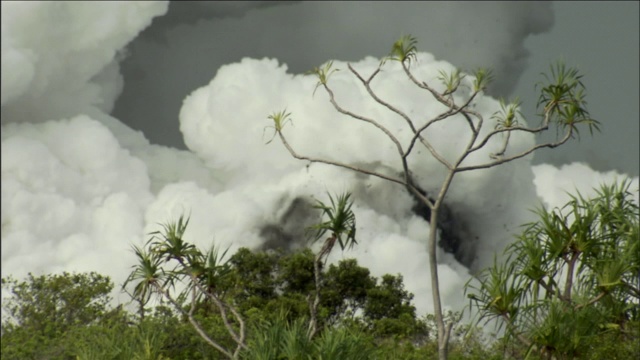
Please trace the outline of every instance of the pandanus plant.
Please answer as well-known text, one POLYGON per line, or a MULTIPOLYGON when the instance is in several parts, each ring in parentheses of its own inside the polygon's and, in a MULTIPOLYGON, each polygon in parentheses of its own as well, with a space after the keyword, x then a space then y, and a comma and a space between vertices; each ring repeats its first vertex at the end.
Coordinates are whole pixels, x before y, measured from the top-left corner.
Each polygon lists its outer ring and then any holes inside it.
POLYGON ((485 270, 479 277, 479 285, 467 285, 471 305, 479 309, 480 319, 493 320, 505 328, 507 339, 514 338, 528 346, 529 352, 560 359, 577 357, 588 352, 596 339, 612 335, 638 339, 637 327, 640 322, 640 211, 629 182, 625 181, 610 186, 602 185, 595 197, 571 196, 565 207, 553 209, 537 209, 538 221, 528 224, 515 243, 506 249, 506 261, 485 270))
POLYGON ((315 283, 316 287, 314 300, 310 304, 310 318, 308 335, 310 339, 314 337, 318 330, 318 323, 317 312, 320 301, 320 290, 322 285, 321 272, 321 268, 337 242, 342 250, 353 247, 357 242, 355 238, 356 234, 356 221, 354 213, 351 209, 353 204, 350 198, 351 194, 345 193, 340 195, 335 200, 329 193, 330 206, 318 200, 314 208, 321 210, 322 214, 326 221, 320 223, 310 227, 309 230, 315 232, 314 237, 314 241, 325 239, 321 250, 315 255, 314 268, 315 283))
POLYGON ((185 315, 199 335, 209 344, 230 359, 238 359, 241 349, 246 349, 244 320, 234 306, 223 299, 216 285, 224 281, 231 272, 228 260, 222 261, 226 254, 225 250, 221 255, 215 245, 207 253, 202 253, 196 246, 185 241, 183 237, 190 219, 181 216, 177 222, 162 224, 163 230, 154 232, 144 248, 133 246, 139 264, 133 265, 133 270, 125 282, 123 288, 130 283, 135 283, 133 296, 141 306, 141 314, 144 314, 144 307, 154 294, 169 301, 177 311, 185 315), (234 351, 227 349, 209 336, 193 315, 198 303, 203 300, 208 301, 216 307, 229 334, 236 344, 234 351), (175 297, 172 293, 177 283, 185 284, 185 289, 175 297), (188 298, 188 311, 183 305, 188 298), (232 319, 228 312, 232 314, 232 319))

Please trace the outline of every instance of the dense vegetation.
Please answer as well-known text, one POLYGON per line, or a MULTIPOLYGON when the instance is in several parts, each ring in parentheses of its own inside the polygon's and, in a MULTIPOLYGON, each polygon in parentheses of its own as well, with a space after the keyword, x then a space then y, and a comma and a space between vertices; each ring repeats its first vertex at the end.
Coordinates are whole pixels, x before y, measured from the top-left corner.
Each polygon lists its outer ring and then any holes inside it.
MULTIPOLYGON (((308 249, 297 253, 255 252, 242 248, 229 258, 230 273, 219 286, 225 301, 231 298, 250 329, 247 341, 249 349, 241 358, 256 359, 294 358, 287 355, 294 351, 317 358, 396 358, 395 354, 416 355, 429 349, 434 324, 427 318, 418 318, 411 302, 413 295, 405 291, 401 275, 386 275, 378 280, 352 259, 327 266, 323 271, 326 286, 322 289, 319 318, 322 331, 311 341, 306 336, 310 296, 314 290, 314 254, 308 249)), ((109 294, 114 287, 109 278, 95 273, 63 274, 56 275, 30 276, 22 281, 4 277, 2 284, 14 295, 2 303, 11 318, 3 322, 2 359, 217 359, 225 357, 201 338, 184 316, 167 306, 143 307, 141 312, 132 315, 121 307, 111 308, 109 294)), ((208 333, 226 347, 233 346, 233 340, 225 328, 219 313, 206 299, 198 303, 194 316, 208 333)), ((475 343, 476 351, 480 351, 480 343, 475 343)))

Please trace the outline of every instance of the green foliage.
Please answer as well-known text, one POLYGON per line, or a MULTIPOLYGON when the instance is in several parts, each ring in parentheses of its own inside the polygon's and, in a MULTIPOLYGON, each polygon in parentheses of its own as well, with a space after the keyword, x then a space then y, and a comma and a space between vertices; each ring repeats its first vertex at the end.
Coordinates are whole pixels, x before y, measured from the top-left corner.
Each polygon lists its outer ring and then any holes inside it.
POLYGON ((281 132, 284 127, 287 123, 292 123, 291 117, 290 119, 291 114, 284 109, 283 111, 275 112, 268 116, 268 119, 272 120, 274 125, 271 127, 266 127, 263 130, 263 138, 264 136, 264 131, 268 128, 272 128, 274 131, 273 135, 270 140, 266 144, 271 143, 277 134, 281 132))
POLYGON ((489 69, 481 68, 474 71, 473 92, 478 92, 482 90, 485 90, 488 85, 494 78, 492 71, 489 69))
POLYGON ((307 328, 305 318, 299 318, 291 322, 286 320, 288 316, 282 312, 274 320, 259 322, 253 329, 253 335, 249 343, 249 350, 243 354, 243 359, 259 360, 286 359, 339 359, 368 360, 374 358, 375 347, 371 339, 361 332, 343 327, 338 328, 326 329, 321 336, 317 337, 312 340, 307 337, 307 328))
POLYGON ((79 331, 94 327, 106 326, 106 324, 126 321, 119 310, 111 310, 108 305, 113 284, 109 278, 95 273, 66 273, 60 274, 36 276, 28 274, 26 280, 18 281, 10 277, 2 278, 2 287, 12 295, 2 301, 2 307, 8 316, 2 323, 2 339, 1 346, 3 359, 22 359, 39 358, 66 359, 72 357, 80 345, 81 340, 77 335, 79 331))
POLYGON ((310 227, 310 230, 315 230, 315 240, 320 240, 325 233, 330 233, 330 237, 327 242, 322 252, 329 253, 337 240, 342 250, 353 247, 357 242, 355 238, 356 234, 356 221, 355 216, 351 209, 353 204, 350 198, 351 194, 345 193, 340 195, 335 199, 328 193, 331 205, 329 206, 318 200, 314 207, 322 211, 323 216, 327 216, 328 220, 319 224, 310 227))
MULTIPOLYGON (((161 335, 161 343, 154 348, 161 349, 163 357, 174 360, 219 359, 225 359, 218 351, 205 342, 186 319, 176 316, 175 312, 170 308, 161 305, 155 308, 153 314, 144 318, 144 320, 139 322, 139 326, 143 328, 147 327, 156 331, 161 335)), ((206 312, 201 308, 195 316, 199 322, 214 336, 221 334, 223 338, 222 343, 226 346, 233 346, 232 341, 229 337, 219 317, 214 312, 204 316, 206 312)))
POLYGON ((359 266, 355 259, 348 259, 340 261, 337 265, 330 265, 325 275, 325 286, 322 290, 322 304, 329 309, 327 323, 334 324, 347 320, 352 319, 357 311, 363 309, 371 298, 370 293, 376 286, 376 279, 370 275, 369 270, 359 266))
POLYGON ((142 317, 149 294, 156 294, 160 300, 168 300, 171 305, 187 319, 201 338, 209 345, 231 359, 235 359, 241 348, 245 347, 245 326, 242 318, 234 306, 224 298, 224 292, 220 290, 230 281, 231 269, 229 259, 225 259, 227 251, 220 253, 215 244, 204 254, 197 247, 183 239, 190 219, 181 216, 177 222, 170 222, 162 225, 163 230, 151 233, 152 237, 148 240, 144 249, 134 248, 139 261, 123 285, 124 290, 129 283, 134 282, 134 300, 138 301, 142 308, 140 312, 142 317), (221 320, 224 331, 220 332, 219 327, 215 327, 215 331, 206 331, 209 320, 221 320), (207 314, 219 312, 220 318, 208 318, 207 314), (179 282, 185 289, 175 294, 176 286, 179 282))
POLYGON ((343 327, 332 329, 323 332, 321 336, 315 341, 315 358, 319 359, 336 360, 342 359, 365 360, 374 358, 375 347, 373 341, 364 333, 343 327))
MULTIPOLYGON (((454 323, 448 357, 453 360, 503 360, 503 350, 497 347, 492 347, 482 328, 461 323, 461 314, 448 312, 447 318, 454 323)), ((392 359, 413 360, 438 359, 438 349, 436 339, 437 324, 433 315, 427 315, 423 322, 430 336, 414 337, 410 339, 393 337, 376 338, 377 359, 392 359)))
POLYGON ((546 85, 542 83, 538 83, 536 87, 540 86, 540 94, 537 105, 538 108, 542 107, 543 114, 548 114, 548 120, 557 124, 559 128, 565 130, 569 128, 574 132, 579 135, 579 131, 576 125, 583 123, 587 125, 591 134, 593 134, 593 130, 600 130, 598 121, 591 118, 586 108, 585 89, 582 79, 583 75, 575 68, 567 68, 563 61, 560 61, 550 66, 550 75, 545 73, 542 74, 547 81, 546 85))
POLYGON ((102 326, 92 326, 85 328, 77 328, 74 335, 79 339, 79 345, 75 352, 77 360, 109 359, 118 360, 132 359, 135 360, 170 360, 163 353, 162 345, 164 344, 169 333, 164 331, 151 322, 145 321, 136 326, 131 326, 124 322, 117 322, 106 324, 102 326))
POLYGON ((311 353, 313 347, 311 342, 307 336, 307 330, 306 323, 304 318, 297 318, 296 320, 289 322, 286 312, 280 312, 274 319, 261 321, 255 324, 252 330, 253 335, 249 342, 248 351, 243 354, 243 358, 259 360, 262 359, 268 360, 273 359, 295 359, 302 358, 311 353))
POLYGON ((279 277, 281 281, 282 290, 286 293, 294 293, 307 294, 314 290, 314 254, 308 247, 297 252, 288 255, 281 258, 278 263, 279 277))
POLYGON ((193 292, 194 288, 198 288, 196 296, 199 300, 209 293, 213 294, 216 290, 216 286, 228 280, 230 273, 229 259, 223 261, 227 254, 226 250, 220 253, 218 248, 213 246, 207 251, 203 253, 194 245, 183 239, 189 220, 181 216, 177 222, 173 223, 161 224, 164 230, 151 233, 152 236, 144 248, 133 247, 139 263, 133 266, 133 270, 123 285, 123 289, 130 283, 135 282, 133 296, 144 303, 148 302, 150 296, 155 293, 165 297, 176 283, 182 283, 187 285, 186 289, 176 298, 184 299, 189 292, 193 292))
MULTIPOLYGON (((405 338, 424 331, 415 317, 415 309, 410 303, 413 295, 404 290, 401 277, 385 276, 380 284, 352 259, 326 268, 317 261, 328 254, 336 242, 343 248, 355 245, 355 221, 349 194, 344 194, 335 199, 329 195, 331 206, 318 202, 317 207, 323 211, 327 220, 313 228, 317 240, 327 232, 331 233, 321 253, 316 255, 308 249, 292 254, 273 252, 257 252, 241 249, 224 262, 226 252, 220 255, 215 247, 205 254, 183 238, 189 220, 181 217, 176 223, 163 225, 163 231, 155 232, 144 248, 134 248, 138 260, 124 286, 134 284, 133 296, 143 308, 153 294, 168 301, 181 317, 179 324, 193 325, 192 333, 181 331, 182 337, 170 336, 164 341, 195 347, 210 345, 229 358, 236 356, 227 350, 238 344, 237 349, 246 348, 243 317, 252 325, 277 322, 276 314, 286 314, 284 321, 294 324, 309 313, 311 304, 309 300, 316 291, 316 269, 322 272, 328 286, 321 287, 317 311, 318 334, 323 338, 325 331, 334 331, 334 327, 348 327, 377 337, 394 336, 405 338), (186 285, 186 290, 178 294, 173 294, 178 283, 186 285), (234 317, 228 317, 227 312, 232 311, 234 317), (193 338, 195 332, 201 339, 193 338), (371 316, 376 310, 375 319, 371 316)), ((336 351, 336 337, 329 337, 326 344, 328 353, 336 351)), ((189 354, 195 358, 211 356, 210 349, 189 354)), ((161 354, 173 358, 179 356, 173 352, 161 354)), ((248 339, 255 338, 255 334, 248 334, 248 339)), ((142 322, 154 319, 141 318, 142 322)))
POLYGON ((194 245, 187 242, 183 239, 185 233, 189 222, 189 218, 186 219, 181 215, 177 222, 168 222, 164 224, 160 224, 164 231, 156 231, 151 233, 152 237, 149 242, 150 248, 153 253, 157 255, 166 262, 173 260, 179 261, 189 260, 194 256, 200 255, 198 250, 194 245))
POLYGON ((312 95, 314 95, 316 91, 319 86, 325 86, 330 76, 335 72, 340 71, 340 69, 332 69, 333 61, 328 61, 324 66, 320 67, 315 67, 310 71, 306 74, 311 74, 315 75, 318 79, 318 81, 315 87, 312 95))
POLYGON ((522 235, 506 251, 507 261, 497 264, 481 273, 479 287, 468 285, 467 290, 474 289, 469 295, 472 304, 478 308, 483 319, 496 320, 507 329, 507 338, 515 337, 537 354, 551 354, 559 358, 584 357, 594 349, 594 340, 621 336, 626 342, 639 340, 637 327, 640 311, 640 290, 637 277, 640 272, 639 249, 639 211, 628 181, 608 186, 602 186, 594 198, 588 199, 580 195, 572 196, 562 209, 538 209, 539 220, 526 226, 522 235))
MULTIPOLYGON (((358 265, 356 259, 345 259, 322 270, 325 285, 321 290, 319 309, 319 319, 321 324, 328 327, 346 324, 358 324, 362 330, 379 337, 392 336, 403 338, 424 334, 426 330, 424 324, 416 318, 415 308, 411 303, 413 295, 405 290, 401 276, 384 275, 380 282, 370 274, 369 270, 358 265)), ((314 254, 308 249, 289 254, 253 252, 243 248, 231 257, 236 290, 226 290, 229 294, 233 293, 239 309, 250 318, 269 321, 276 321, 275 315, 284 312, 288 317, 284 320, 291 321, 306 316, 309 311, 307 297, 315 291, 313 270, 314 254)))
POLYGON ((448 73, 442 70, 439 71, 438 79, 445 85, 446 91, 441 95, 449 95, 455 92, 458 88, 464 76, 461 72, 460 69, 456 69, 454 72, 448 73))
POLYGON ((8 311, 12 321, 8 326, 15 326, 27 327, 38 333, 45 335, 52 331, 59 330, 63 331, 76 324, 89 324, 105 314, 107 305, 110 300, 109 294, 114 287, 109 278, 96 273, 82 274, 71 274, 66 272, 60 275, 43 275, 37 277, 30 273, 25 281, 19 282, 11 277, 2 278, 2 287, 8 289, 13 296, 3 302, 3 308, 8 311))
MULTIPOLYGON (((297 359, 434 359, 437 348, 433 341, 436 327, 433 316, 417 320, 412 302, 413 295, 405 290, 401 276, 386 275, 378 280, 352 258, 323 268, 327 286, 323 287, 319 314, 322 326, 317 337, 309 340, 307 334, 308 295, 314 291, 313 267, 314 255, 309 249, 290 254, 274 252, 257 252, 241 249, 229 258, 229 276, 216 288, 225 298, 232 297, 249 325, 247 341, 248 349, 240 354, 240 358, 297 359)), ((191 305, 186 303, 182 311, 161 305, 143 318, 132 316, 120 309, 110 310, 103 300, 103 309, 91 314, 102 314, 92 321, 79 322, 63 331, 40 336, 18 325, 3 327, 2 358, 13 359, 47 358, 56 359, 154 359, 158 360, 221 359, 226 357, 211 346, 197 333, 184 312, 190 311, 191 305)), ((474 332, 464 325, 456 325, 450 355, 450 359, 497 359, 500 351, 487 348, 478 331, 474 332)), ((227 349, 236 344, 229 334, 220 314, 203 298, 195 304, 193 316, 210 337, 227 349)), ((107 294, 112 285, 105 287, 104 278, 98 275, 80 274, 82 289, 67 287, 75 291, 83 290, 88 294, 107 294)), ((630 353, 630 347, 616 349, 619 358, 630 353)), ((34 299, 38 296, 23 293, 22 299, 34 299)), ((55 318, 43 310, 40 317, 50 319, 55 318)), ((5 280, 6 286, 21 284, 13 280, 5 280)), ((459 322, 459 315, 450 314, 454 322, 459 322)), ((20 288, 29 288, 27 279, 20 288)), ((44 283, 44 289, 55 288, 44 283)), ((35 324, 31 319, 22 324, 35 324)), ((592 346, 592 351, 605 351, 592 346)), ((606 333, 609 339, 614 333, 606 333)), ((605 338, 598 343, 606 344, 605 338)))
POLYGON ((413 295, 404 290, 402 276, 398 274, 397 276, 387 274, 383 276, 381 286, 368 292, 369 300, 364 310, 366 316, 374 320, 381 319, 387 317, 397 317, 404 313, 415 313, 415 309, 410 305, 413 295))
POLYGON ((521 104, 521 102, 517 97, 513 102, 509 103, 505 103, 504 99, 500 99, 500 105, 501 109, 497 112, 492 115, 492 119, 495 119, 497 123, 494 129, 509 129, 519 125, 519 119, 524 117, 523 116, 519 109, 521 104))
POLYGON ((130 281, 139 280, 135 286, 133 292, 133 298, 137 300, 140 305, 140 316, 144 317, 144 308, 151 298, 154 291, 156 291, 155 286, 157 284, 163 279, 163 270, 161 267, 162 261, 159 256, 154 256, 145 249, 134 245, 132 248, 139 262, 134 267, 134 269, 125 282, 123 286, 125 288, 130 281))
POLYGON ((264 252, 252 252, 246 248, 241 248, 231 257, 229 262, 233 270, 233 286, 236 290, 229 289, 229 291, 234 291, 233 295, 241 310, 252 308, 263 308, 268 302, 276 297, 276 290, 278 286, 276 282, 275 273, 278 260, 277 254, 264 252))
POLYGON ((417 39, 410 35, 405 35, 401 37, 393 44, 392 49, 388 57, 383 60, 383 65, 386 60, 398 61, 404 64, 405 60, 409 65, 413 61, 415 61, 417 56, 417 39))

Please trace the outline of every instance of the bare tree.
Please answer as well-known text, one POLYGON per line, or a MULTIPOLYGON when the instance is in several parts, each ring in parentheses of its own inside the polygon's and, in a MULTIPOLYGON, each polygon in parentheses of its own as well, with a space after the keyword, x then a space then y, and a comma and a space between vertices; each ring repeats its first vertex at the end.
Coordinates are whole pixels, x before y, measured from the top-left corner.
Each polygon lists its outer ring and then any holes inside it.
POLYGON ((275 133, 292 156, 296 159, 335 166, 384 179, 404 186, 431 210, 429 221, 431 225, 428 240, 429 267, 435 316, 438 329, 439 359, 444 360, 448 358, 448 344, 453 322, 445 320, 441 303, 436 248, 438 216, 455 175, 462 172, 490 168, 524 157, 541 148, 554 148, 563 144, 578 134, 578 126, 586 125, 590 131, 599 130, 597 120, 591 119, 585 107, 584 88, 577 70, 566 67, 561 63, 551 66, 551 76, 545 76, 546 81, 542 84, 537 105, 541 112, 541 121, 538 127, 523 126, 519 121, 522 116, 517 107, 521 104, 518 100, 509 103, 501 102, 501 109, 492 116, 496 124, 493 130, 486 132, 481 131, 486 124, 481 114, 473 110, 472 103, 479 93, 485 89, 492 77, 490 71, 480 69, 475 72, 470 93, 466 96, 459 90, 467 84, 462 82, 465 77, 459 70, 449 74, 442 72, 440 78, 446 89, 440 92, 426 82, 416 78, 410 69, 411 62, 417 58, 416 38, 405 36, 394 43, 391 54, 383 60, 375 71, 367 76, 362 75, 349 63, 348 68, 374 101, 397 115, 413 135, 409 141, 403 144, 394 133, 375 119, 352 112, 341 105, 335 97, 328 81, 332 73, 339 69, 332 69, 332 61, 312 71, 318 79, 316 89, 321 86, 327 93, 331 104, 336 111, 356 121, 361 121, 380 130, 396 148, 402 171, 400 176, 390 175, 337 161, 298 154, 288 142, 283 132, 286 123, 291 121, 290 114, 286 110, 272 113, 268 118, 273 121, 275 133), (420 124, 411 116, 383 99, 372 89, 371 84, 387 61, 399 61, 411 86, 416 86, 432 95, 447 110, 420 124), (465 119, 469 130, 466 135, 468 139, 463 151, 454 161, 447 160, 425 137, 431 125, 460 116, 465 119), (417 147, 424 147, 446 170, 446 175, 434 200, 420 191, 412 179, 408 158, 417 147), (535 145, 523 151, 507 155, 511 133, 522 132, 537 134, 549 129, 552 124, 558 128, 559 134, 555 141, 535 145), (470 155, 485 147, 493 137, 502 136, 503 141, 501 150, 487 157, 486 162, 473 165, 463 165, 464 160, 470 155), (454 94, 467 99, 459 103, 454 100, 454 94))

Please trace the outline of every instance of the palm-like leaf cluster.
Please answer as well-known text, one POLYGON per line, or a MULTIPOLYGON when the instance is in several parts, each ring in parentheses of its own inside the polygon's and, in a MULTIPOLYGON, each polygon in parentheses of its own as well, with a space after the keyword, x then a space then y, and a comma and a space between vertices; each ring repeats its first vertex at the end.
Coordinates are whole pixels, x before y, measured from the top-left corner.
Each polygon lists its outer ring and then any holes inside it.
POLYGON ((319 79, 317 83, 312 94, 313 96, 317 90, 321 86, 326 86, 328 80, 331 75, 336 72, 341 70, 333 68, 333 61, 328 61, 324 66, 320 67, 315 67, 310 71, 306 73, 314 75, 319 79))
POLYGON ((409 64, 417 59, 417 39, 409 34, 402 36, 393 44, 392 49, 388 57, 382 61, 382 65, 387 60, 400 61, 398 62, 404 63, 405 61, 409 64))
POLYGON ((134 288, 133 297, 139 301, 143 307, 149 302, 153 293, 157 290, 155 286, 161 284, 164 278, 164 271, 161 266, 162 262, 160 258, 150 253, 145 249, 134 245, 133 249, 138 261, 136 265, 133 266, 133 270, 124 283, 123 287, 126 287, 130 282, 137 281, 134 288))
POLYGON ((240 349, 246 347, 244 343, 245 335, 244 322, 234 307, 223 300, 223 295, 219 290, 218 285, 225 281, 231 273, 231 266, 225 258, 227 251, 220 253, 218 248, 213 245, 207 253, 202 253, 196 246, 183 239, 189 222, 188 218, 181 216, 177 222, 161 224, 163 230, 154 232, 144 248, 133 246, 138 262, 122 287, 126 287, 130 283, 135 283, 133 296, 141 305, 144 315, 144 307, 154 294, 171 303, 174 308, 186 316, 204 340, 230 358, 237 358, 240 349), (208 336, 193 316, 196 305, 203 300, 212 303, 219 311, 227 330, 237 344, 237 348, 233 353, 222 347, 208 336), (180 293, 171 295, 178 282, 185 287, 180 293), (229 319, 228 310, 233 314, 233 320, 229 319), (231 325, 234 320, 237 326, 231 325))
POLYGON ((329 238, 326 239, 325 244, 320 254, 327 255, 331 251, 337 241, 342 250, 352 247, 358 243, 355 238, 356 234, 356 221, 354 213, 351 209, 353 204, 350 198, 351 194, 345 193, 340 195, 335 199, 328 193, 331 205, 329 206, 318 200, 315 208, 321 210, 323 215, 328 219, 324 222, 311 226, 309 230, 315 231, 314 241, 319 241, 325 234, 330 233, 329 238))
POLYGON ((351 331, 345 328, 334 328, 326 329, 319 338, 311 339, 307 337, 305 319, 301 318, 288 323, 286 313, 281 313, 274 321, 264 321, 255 326, 254 332, 255 336, 249 341, 249 350, 243 353, 243 358, 249 360, 296 359, 305 359, 341 360, 345 359, 356 360, 367 360, 375 358, 375 349, 372 342, 362 333, 351 331))
POLYGON ((315 208, 321 210, 323 217, 329 218, 326 221, 315 225, 307 229, 310 231, 315 231, 315 241, 319 240, 327 233, 331 234, 325 241, 323 246, 316 256, 314 262, 314 273, 316 290, 314 299, 310 303, 310 317, 308 335, 309 339, 312 339, 318 331, 318 308, 320 301, 320 289, 322 286, 321 265, 324 258, 325 262, 337 241, 342 250, 348 247, 350 248, 356 244, 356 224, 355 215, 351 209, 352 205, 350 198, 351 194, 344 193, 335 199, 329 193, 328 195, 332 206, 329 206, 318 200, 315 208))
MULTIPOLYGON (((157 231, 150 233, 151 237, 144 248, 132 246, 138 260, 124 285, 137 281, 132 295, 147 304, 151 295, 161 289, 168 290, 174 288, 177 282, 183 282, 188 286, 180 298, 184 298, 186 293, 198 286, 211 292, 215 291, 215 284, 223 280, 230 272, 230 266, 227 261, 221 261, 226 257, 227 249, 220 254, 218 247, 213 246, 204 254, 194 245, 184 240, 184 235, 190 219, 181 216, 177 222, 173 223, 161 224, 163 231, 157 231)), ((202 297, 203 293, 199 293, 198 300, 202 297)))
POLYGON ((292 123, 290 116, 292 115, 285 109, 278 112, 275 112, 268 116, 268 120, 269 119, 273 121, 273 126, 268 126, 263 129, 263 138, 265 132, 267 128, 272 128, 274 131, 273 135, 270 140, 266 144, 271 143, 277 134, 281 132, 284 127, 287 123, 292 123))
POLYGON ((491 118, 496 120, 496 124, 495 129, 509 129, 519 125, 519 119, 523 119, 523 116, 519 109, 521 105, 521 101, 517 98, 515 100, 509 103, 505 103, 504 99, 500 99, 500 111, 494 113, 491 118))
POLYGON ((479 308, 482 319, 499 319, 501 325, 506 325, 509 334, 519 337, 521 341, 533 348, 565 356, 575 356, 588 347, 591 338, 613 330, 625 335, 629 322, 640 322, 640 268, 639 207, 627 181, 621 183, 602 187, 594 198, 588 199, 580 195, 573 196, 562 209, 538 210, 539 221, 527 225, 522 235, 506 250, 507 260, 484 271, 480 277, 480 286, 467 285, 471 302, 479 308))
POLYGON ((550 67, 551 75, 546 74, 542 74, 546 79, 548 84, 544 87, 542 83, 536 85, 541 87, 537 107, 542 107, 543 114, 548 114, 545 118, 550 122, 555 122, 558 126, 564 130, 569 129, 579 135, 577 124, 587 124, 591 135, 594 129, 599 131, 599 122, 591 118, 586 108, 585 89, 582 79, 583 75, 575 68, 567 68, 563 61, 559 61, 550 67))

